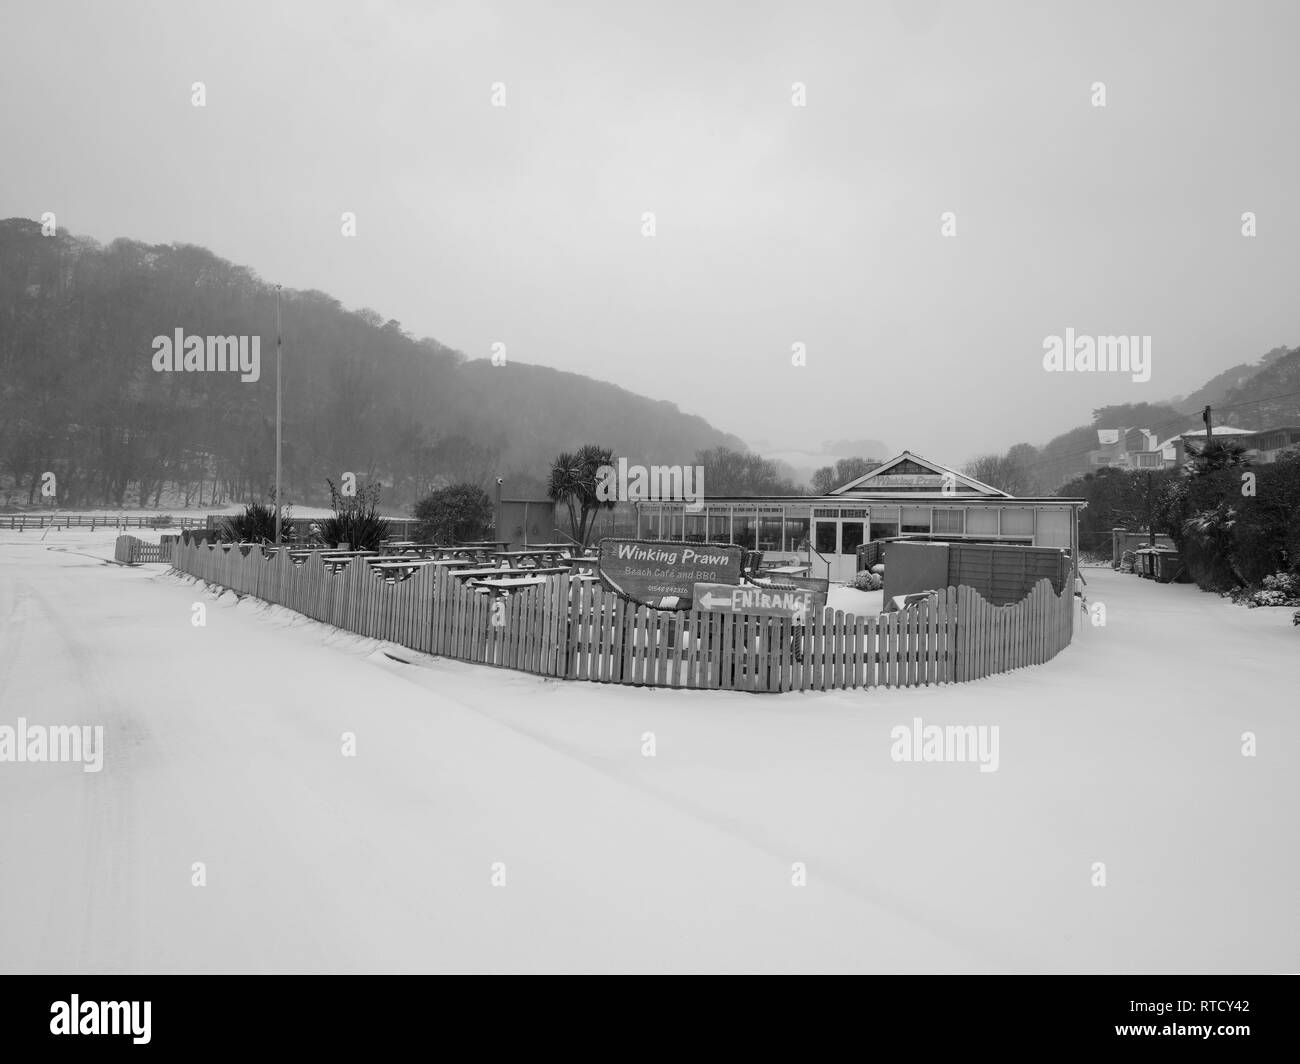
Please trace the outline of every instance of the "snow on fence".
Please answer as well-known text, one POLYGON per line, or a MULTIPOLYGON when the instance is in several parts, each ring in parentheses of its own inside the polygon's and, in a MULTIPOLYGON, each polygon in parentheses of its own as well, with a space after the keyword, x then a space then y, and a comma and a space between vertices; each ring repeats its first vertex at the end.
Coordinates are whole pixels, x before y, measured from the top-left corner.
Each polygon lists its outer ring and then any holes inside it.
POLYGON ((129 535, 122 535, 117 537, 115 545, 115 561, 126 564, 135 564, 153 562, 171 562, 173 558, 173 550, 177 537, 164 536, 161 543, 148 543, 129 535))
POLYGON ((176 544, 173 566, 202 580, 287 607, 312 618, 364 636, 391 641, 421 652, 556 677, 633 685, 774 692, 881 686, 898 687, 965 681, 1051 660, 1073 637, 1074 594, 1069 587, 1057 595, 1046 578, 1015 606, 993 606, 971 587, 949 587, 908 608, 876 617, 861 617, 827 609, 800 628, 790 619, 691 611, 663 612, 632 604, 590 582, 557 575, 534 587, 498 600, 462 585, 445 566, 425 566, 398 584, 377 579, 363 559, 354 559, 339 573, 331 573, 316 553, 297 566, 282 552, 267 559, 259 547, 176 544))

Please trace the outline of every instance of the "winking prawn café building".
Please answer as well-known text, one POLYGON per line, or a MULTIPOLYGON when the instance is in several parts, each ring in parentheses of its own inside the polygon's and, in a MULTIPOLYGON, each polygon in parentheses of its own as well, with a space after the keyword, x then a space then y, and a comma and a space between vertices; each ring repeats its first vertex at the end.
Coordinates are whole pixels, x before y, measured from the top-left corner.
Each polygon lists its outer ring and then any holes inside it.
POLYGON ((878 468, 824 496, 705 497, 702 508, 691 510, 681 501, 634 501, 637 538, 686 542, 732 543, 765 553, 765 562, 786 558, 792 562, 808 559, 799 546, 806 540, 812 547, 812 574, 840 582, 851 581, 856 571, 858 545, 880 539, 905 539, 1018 544, 1059 548, 1070 552, 1071 569, 1077 568, 1078 514, 1086 500, 1054 497, 1016 497, 907 450, 878 468))

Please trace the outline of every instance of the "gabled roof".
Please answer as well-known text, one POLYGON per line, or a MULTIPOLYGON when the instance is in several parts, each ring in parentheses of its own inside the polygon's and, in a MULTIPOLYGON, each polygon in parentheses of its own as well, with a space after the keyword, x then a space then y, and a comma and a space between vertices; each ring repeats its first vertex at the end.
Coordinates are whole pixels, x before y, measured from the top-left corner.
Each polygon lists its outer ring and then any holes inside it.
POLYGON ((901 474, 889 472, 905 464, 910 468, 919 467, 926 472, 919 474, 905 474, 920 477, 938 478, 938 482, 931 485, 934 494, 940 494, 944 477, 951 477, 961 497, 981 496, 1011 498, 1009 494, 950 468, 924 458, 909 451, 904 452, 861 477, 829 492, 829 496, 856 495, 897 495, 901 497, 916 497, 913 492, 904 490, 899 481, 894 478, 901 474))

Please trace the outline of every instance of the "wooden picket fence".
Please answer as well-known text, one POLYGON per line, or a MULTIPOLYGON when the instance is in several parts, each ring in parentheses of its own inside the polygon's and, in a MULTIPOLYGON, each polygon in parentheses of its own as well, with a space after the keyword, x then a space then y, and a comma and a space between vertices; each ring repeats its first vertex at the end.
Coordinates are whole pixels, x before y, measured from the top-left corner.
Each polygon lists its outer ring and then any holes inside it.
POLYGON ((171 562, 173 558, 173 549, 176 537, 165 537, 161 543, 153 543, 142 541, 136 537, 128 535, 119 535, 115 544, 115 560, 125 564, 134 564, 154 562, 171 562))
POLYGON ((282 552, 267 559, 258 547, 176 544, 173 567, 205 581, 287 607, 312 618, 364 636, 390 641, 417 651, 560 678, 635 685, 762 692, 913 686, 965 681, 1051 660, 1072 638, 1074 599, 1072 588, 1057 595, 1046 578, 1015 606, 992 606, 970 587, 949 587, 904 610, 867 618, 825 609, 801 626, 788 619, 691 611, 668 612, 635 605, 593 583, 555 575, 541 585, 495 600, 462 584, 445 567, 422 567, 406 580, 392 585, 375 577, 363 560, 353 560, 341 572, 331 573, 316 553, 297 566, 282 552))

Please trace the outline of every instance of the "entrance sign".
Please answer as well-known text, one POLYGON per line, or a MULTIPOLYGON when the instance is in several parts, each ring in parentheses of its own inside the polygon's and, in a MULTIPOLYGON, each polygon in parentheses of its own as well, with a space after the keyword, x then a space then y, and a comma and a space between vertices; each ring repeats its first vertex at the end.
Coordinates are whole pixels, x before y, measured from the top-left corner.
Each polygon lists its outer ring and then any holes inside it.
POLYGON ((735 545, 707 544, 606 538, 600 541, 598 571, 604 585, 623 597, 652 608, 670 610, 687 610, 692 608, 694 586, 699 582, 739 583, 745 548, 735 545))
POLYGON ((716 612, 797 619, 803 622, 814 608, 815 591, 807 589, 725 585, 710 583, 696 583, 694 590, 696 608, 716 612))

